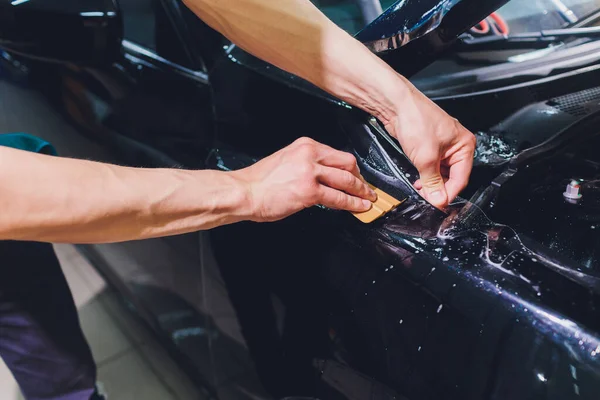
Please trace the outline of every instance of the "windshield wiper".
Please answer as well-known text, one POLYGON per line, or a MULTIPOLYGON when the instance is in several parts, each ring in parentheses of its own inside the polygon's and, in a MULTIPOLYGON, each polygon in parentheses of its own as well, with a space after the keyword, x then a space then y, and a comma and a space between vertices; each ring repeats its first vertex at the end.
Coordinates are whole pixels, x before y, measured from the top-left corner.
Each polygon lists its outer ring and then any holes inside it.
POLYGON ((539 31, 501 36, 472 37, 471 35, 465 35, 461 37, 458 43, 458 51, 503 50, 544 48, 551 44, 566 38, 576 38, 593 39, 600 38, 600 27, 590 27, 588 28, 571 28, 544 30, 539 31))

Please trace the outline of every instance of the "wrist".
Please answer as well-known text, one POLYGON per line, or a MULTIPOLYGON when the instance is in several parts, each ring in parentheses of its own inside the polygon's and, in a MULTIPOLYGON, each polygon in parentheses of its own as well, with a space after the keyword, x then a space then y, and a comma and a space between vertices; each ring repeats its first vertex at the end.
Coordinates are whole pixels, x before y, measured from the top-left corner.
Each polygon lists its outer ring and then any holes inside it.
POLYGON ((411 83, 400 75, 395 72, 393 78, 388 81, 384 93, 384 101, 378 102, 375 104, 379 105, 374 109, 373 116, 379 120, 384 126, 388 126, 394 122, 405 107, 402 105, 412 102, 413 92, 411 83))
POLYGON ((247 176, 246 170, 242 169, 225 173, 230 181, 232 205, 231 213, 234 220, 233 222, 250 221, 256 220, 255 219, 256 210, 252 187, 251 183, 247 176))
POLYGON ((250 185, 235 171, 230 172, 210 170, 198 170, 192 172, 194 182, 190 185, 184 185, 189 189, 182 199, 190 208, 188 212, 196 218, 200 218, 204 229, 245 221, 251 219, 252 211, 250 185))

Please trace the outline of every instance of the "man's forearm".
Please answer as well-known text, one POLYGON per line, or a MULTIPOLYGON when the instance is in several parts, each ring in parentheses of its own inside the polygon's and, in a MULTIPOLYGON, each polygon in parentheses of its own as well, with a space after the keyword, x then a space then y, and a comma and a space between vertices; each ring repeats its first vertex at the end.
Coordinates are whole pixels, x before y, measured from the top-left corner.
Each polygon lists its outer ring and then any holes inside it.
POLYGON ((371 114, 379 119, 390 134, 398 140, 404 152, 419 172, 419 180, 415 183, 419 191, 430 203, 439 208, 444 208, 466 187, 472 167, 476 138, 455 119, 451 117, 404 78, 364 46, 333 23, 308 0, 183 0, 198 16, 237 45, 256 56, 280 68, 303 78, 340 99, 371 114))
POLYGON ((333 95, 374 115, 386 124, 395 114, 399 99, 407 98, 408 86, 400 76, 364 46, 333 23, 308 0, 184 0, 188 7, 207 23, 242 48, 258 57, 307 80, 333 95))
POLYGON ((79 160, 46 156, 0 147, 0 240, 28 240, 52 242, 91 243, 113 242, 177 234, 210 228, 247 219, 250 206, 243 183, 229 173, 217 171, 192 171, 168 169, 152 169, 130 168, 79 160))

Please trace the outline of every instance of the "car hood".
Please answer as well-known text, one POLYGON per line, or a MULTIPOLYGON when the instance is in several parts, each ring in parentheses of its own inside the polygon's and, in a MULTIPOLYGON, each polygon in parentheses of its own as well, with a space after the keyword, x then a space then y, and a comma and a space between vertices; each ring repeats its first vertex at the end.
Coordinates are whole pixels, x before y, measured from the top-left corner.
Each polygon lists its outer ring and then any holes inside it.
POLYGON ((510 0, 398 0, 365 28, 357 33, 355 37, 366 45, 370 50, 379 55, 398 71, 405 75, 411 75, 419 71, 437 58, 454 42, 456 38, 508 2, 510 0))

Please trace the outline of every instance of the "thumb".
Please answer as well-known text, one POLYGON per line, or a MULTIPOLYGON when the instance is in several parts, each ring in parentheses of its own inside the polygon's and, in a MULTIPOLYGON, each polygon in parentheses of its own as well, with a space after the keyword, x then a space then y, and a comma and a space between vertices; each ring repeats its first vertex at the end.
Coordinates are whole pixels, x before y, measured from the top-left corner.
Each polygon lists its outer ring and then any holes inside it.
POLYGON ((448 203, 448 197, 443 178, 440 172, 440 162, 439 158, 417 167, 420 174, 420 179, 424 196, 431 204, 440 209, 446 207, 448 203))

